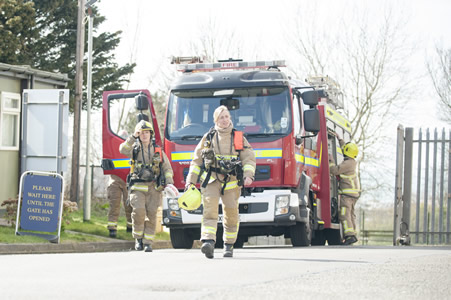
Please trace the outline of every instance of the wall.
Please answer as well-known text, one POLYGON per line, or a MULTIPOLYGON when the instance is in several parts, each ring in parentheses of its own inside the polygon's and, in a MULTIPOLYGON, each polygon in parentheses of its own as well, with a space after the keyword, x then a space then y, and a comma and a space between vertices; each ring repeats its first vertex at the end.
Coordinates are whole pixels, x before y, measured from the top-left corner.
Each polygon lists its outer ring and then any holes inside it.
MULTIPOLYGON (((11 150, 0 150, 0 205, 4 200, 8 200, 10 198, 14 198, 18 195, 19 177, 19 151, 11 150)), ((3 76, 0 76, 0 91, 3 92, 20 93, 20 80, 7 77, 3 76)))

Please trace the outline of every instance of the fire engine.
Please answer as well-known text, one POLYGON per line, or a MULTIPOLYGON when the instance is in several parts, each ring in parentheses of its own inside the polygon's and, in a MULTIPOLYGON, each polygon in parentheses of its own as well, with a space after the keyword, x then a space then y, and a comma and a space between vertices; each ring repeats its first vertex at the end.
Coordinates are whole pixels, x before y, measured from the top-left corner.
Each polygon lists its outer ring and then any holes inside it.
MULTIPOLYGON (((285 65, 284 61, 259 61, 247 62, 231 59, 214 63, 202 63, 198 57, 186 57, 173 60, 181 74, 171 86, 167 108, 163 140, 165 153, 169 156, 174 173, 175 187, 183 191, 194 149, 204 134, 213 126, 213 112, 220 104, 229 107, 234 128, 243 132, 255 151, 257 162, 255 180, 251 186, 243 189, 239 202, 240 225, 238 239, 234 247, 240 247, 252 236, 283 236, 291 239, 292 246, 335 245, 342 243, 342 235, 338 217, 338 191, 336 178, 330 175, 328 155, 332 155, 339 164, 344 159, 335 133, 349 142, 351 130, 350 123, 336 111, 342 107, 343 101, 338 84, 328 77, 309 77, 306 82, 292 79, 281 70, 285 65)), ((163 202, 163 223, 170 231, 171 241, 174 248, 192 248, 194 240, 199 239, 203 206, 193 211, 180 210, 176 198, 166 198, 163 202)), ((220 203, 216 246, 222 248, 222 208, 220 203)))
MULTIPOLYGON (((293 246, 326 245, 339 245, 343 239, 338 217, 339 198, 336 177, 330 175, 328 155, 333 156, 338 164, 344 159, 336 135, 349 142, 351 134, 351 124, 337 111, 343 108, 343 99, 338 84, 328 77, 310 77, 303 81, 290 78, 282 68, 287 68, 284 61, 259 61, 247 62, 232 59, 215 63, 203 63, 197 57, 186 57, 173 60, 181 74, 172 84, 167 105, 163 139, 160 135, 150 94, 147 90, 119 91, 109 91, 103 93, 103 162, 105 174, 115 174, 125 179, 130 170, 129 159, 119 153, 119 145, 132 131, 136 122, 142 119, 151 120, 154 127, 155 143, 162 146, 170 161, 174 172, 174 184, 182 193, 194 149, 204 134, 213 126, 213 111, 220 105, 228 105, 235 128, 243 132, 256 154, 257 164, 254 184, 243 189, 239 202, 240 225, 238 239, 234 247, 241 247, 251 236, 283 236, 290 239, 293 246)), ((200 236, 202 206, 193 211, 186 211, 179 208, 176 198, 164 197, 162 222, 169 230, 173 247, 189 249, 200 236)), ((216 246, 222 247, 222 208, 220 203, 216 246)))

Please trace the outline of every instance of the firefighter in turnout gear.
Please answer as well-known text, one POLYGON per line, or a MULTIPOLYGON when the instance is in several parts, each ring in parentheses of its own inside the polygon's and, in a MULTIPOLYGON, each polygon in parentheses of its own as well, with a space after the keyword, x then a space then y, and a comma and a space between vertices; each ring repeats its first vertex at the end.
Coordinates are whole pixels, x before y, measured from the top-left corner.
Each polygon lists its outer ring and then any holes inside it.
POLYGON ((126 184, 119 176, 115 175, 110 175, 109 183, 107 189, 107 195, 109 204, 108 219, 108 224, 109 236, 113 238, 117 237, 117 228, 118 220, 120 213, 121 197, 124 207, 127 225, 126 226, 126 231, 131 233, 132 229, 132 220, 131 218, 132 208, 129 203, 128 198, 128 193, 126 184))
POLYGON ((254 152, 247 140, 242 133, 234 129, 228 108, 222 105, 215 110, 213 116, 215 126, 205 134, 195 149, 186 181, 186 190, 197 181, 200 175, 203 212, 201 231, 201 251, 208 258, 213 258, 218 219, 218 211, 219 199, 222 200, 223 221, 224 231, 223 237, 224 243, 223 257, 233 257, 233 246, 237 239, 239 227, 239 220, 238 201, 242 186, 248 186, 253 182, 256 168, 256 160, 254 152))
POLYGON ((330 167, 330 174, 338 176, 339 181, 340 209, 339 218, 342 224, 344 233, 344 245, 350 245, 358 241, 356 229, 356 224, 355 205, 360 195, 360 185, 358 175, 356 170, 357 166, 356 158, 358 154, 358 149, 355 144, 350 142, 345 144, 343 140, 336 135, 339 139, 339 141, 344 157, 343 162, 336 166, 332 157, 329 157, 330 167))
POLYGON ((132 233, 135 240, 135 249, 150 252, 152 251, 152 242, 155 236, 158 207, 162 205, 162 192, 165 187, 169 188, 178 195, 177 189, 173 185, 173 172, 169 161, 165 153, 157 146, 152 141, 153 132, 151 124, 146 121, 142 120, 136 125, 134 134, 128 137, 126 141, 120 145, 119 151, 123 154, 131 158, 131 171, 127 181, 130 196, 129 197, 130 203, 132 207, 132 233))

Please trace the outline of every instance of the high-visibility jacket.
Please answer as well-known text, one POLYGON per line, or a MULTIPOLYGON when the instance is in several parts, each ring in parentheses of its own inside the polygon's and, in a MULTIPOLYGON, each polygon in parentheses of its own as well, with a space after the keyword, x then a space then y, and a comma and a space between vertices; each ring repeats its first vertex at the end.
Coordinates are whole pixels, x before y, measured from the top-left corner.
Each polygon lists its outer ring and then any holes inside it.
POLYGON ((357 172, 356 171, 357 163, 355 159, 347 157, 345 157, 343 162, 336 166, 332 160, 330 163, 330 174, 334 175, 339 176, 339 194, 342 194, 357 198, 360 196, 360 184, 357 172))
MULTIPOLYGON (((144 149, 139 148, 134 161, 134 166, 135 171, 141 168, 145 165, 152 166, 152 158, 155 152, 154 146, 150 145, 150 147, 144 147, 144 149), (144 161, 142 160, 144 156, 144 161)), ((164 152, 162 152, 162 171, 165 178, 166 184, 173 184, 173 171, 171 166, 169 160, 164 152)), ((133 152, 134 144, 136 139, 132 135, 127 138, 127 140, 120 145, 119 149, 120 153, 121 153, 133 159, 133 152)))
MULTIPOLYGON (((216 160, 220 157, 223 159, 239 158, 242 162, 244 177, 254 178, 256 166, 256 161, 255 154, 251 146, 245 137, 242 137, 242 150, 237 150, 233 144, 232 134, 233 126, 231 125, 227 128, 223 129, 215 126, 216 133, 211 140, 211 146, 214 150, 216 156, 216 160)), ((206 133, 198 144, 194 151, 194 155, 190 165, 189 173, 186 179, 186 182, 196 183, 201 172, 203 164, 202 151, 206 140, 209 133, 206 133)), ((232 176, 227 184, 226 189, 238 188, 236 176, 232 176)), ((224 179, 224 175, 215 172, 211 172, 211 176, 208 183, 210 183, 217 179, 218 179, 222 182, 224 179)), ((203 172, 203 176, 206 176, 206 172, 203 172)), ((205 178, 201 178, 202 182, 205 178)))

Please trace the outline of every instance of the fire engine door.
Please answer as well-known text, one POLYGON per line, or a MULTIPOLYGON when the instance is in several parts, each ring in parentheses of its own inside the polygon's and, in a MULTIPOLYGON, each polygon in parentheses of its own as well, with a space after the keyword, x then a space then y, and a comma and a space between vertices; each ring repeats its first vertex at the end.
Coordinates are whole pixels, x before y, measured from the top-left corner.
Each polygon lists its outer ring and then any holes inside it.
MULTIPOLYGON (((331 223, 339 223, 339 208, 338 185, 338 181, 336 176, 330 174, 330 186, 331 208, 331 223)), ((343 159, 340 146, 338 141, 336 137, 328 131, 328 154, 332 156, 338 165, 343 159), (340 153, 337 151, 339 149, 340 153)))
POLYGON ((134 129, 137 123, 142 119, 148 121, 153 125, 154 137, 157 145, 161 145, 161 139, 157 121, 150 94, 148 90, 135 90, 131 91, 109 91, 103 93, 103 127, 103 156, 102 167, 105 161, 109 164, 110 168, 104 168, 104 175, 111 174, 119 176, 125 181, 130 169, 129 158, 119 153, 119 145, 124 142, 127 137, 134 133, 134 129))

